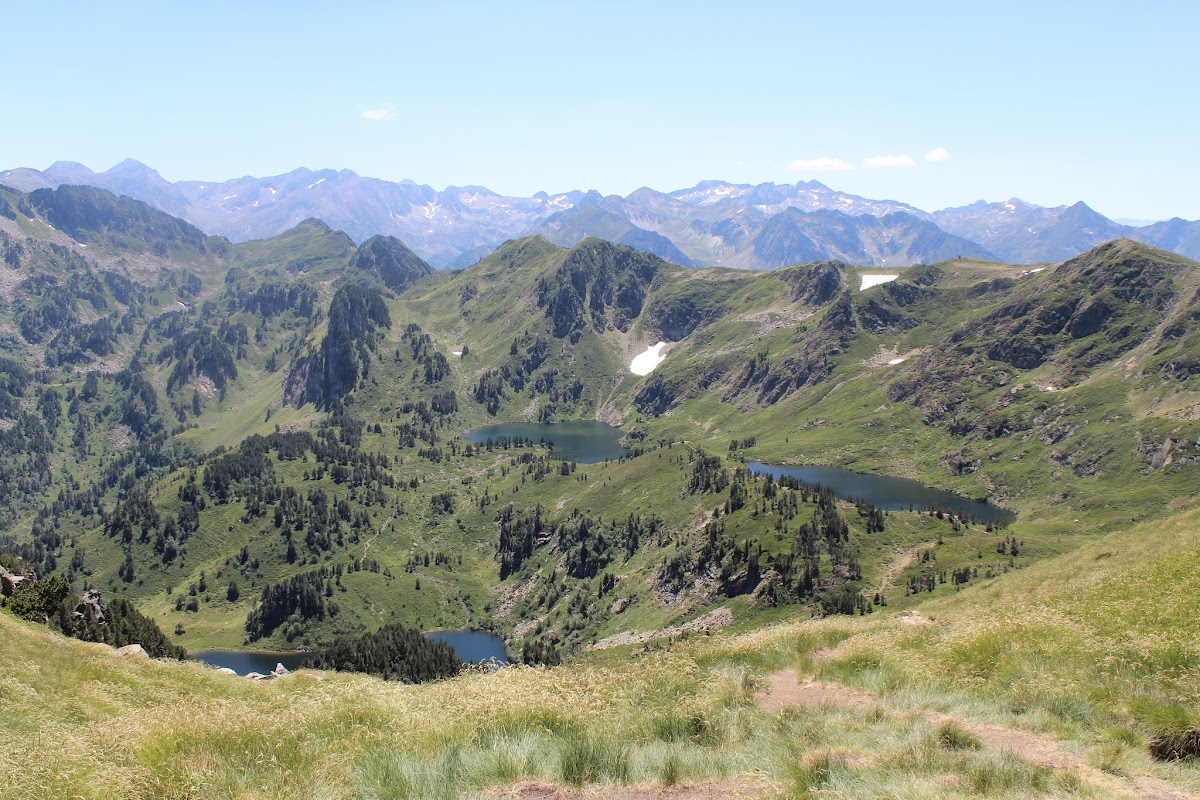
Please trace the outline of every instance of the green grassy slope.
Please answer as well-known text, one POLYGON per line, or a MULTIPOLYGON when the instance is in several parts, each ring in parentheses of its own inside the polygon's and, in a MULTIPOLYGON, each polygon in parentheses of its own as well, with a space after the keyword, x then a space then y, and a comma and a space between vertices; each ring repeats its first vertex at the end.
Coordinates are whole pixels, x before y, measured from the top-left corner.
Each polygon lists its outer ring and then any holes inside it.
POLYGON ((3 314, 15 363, 30 371, 12 387, 3 415, 14 443, 6 468, 29 482, 7 515, 6 547, 110 592, 127 593, 189 647, 243 644, 245 620, 267 585, 319 572, 331 610, 320 620, 292 620, 255 645, 278 648, 314 645, 332 635, 394 621, 426 627, 470 624, 497 627, 517 646, 526 635, 549 637, 571 651, 616 634, 652 633, 728 605, 738 621, 774 618, 781 602, 824 602, 839 591, 859 592, 870 609, 914 603, 912 591, 954 592, 954 573, 975 582, 1072 549, 1100 534, 1190 507, 1197 458, 1196 383, 1188 368, 1198 276, 1191 262, 1128 242, 1113 242, 1061 265, 1029 269, 964 260, 907 269, 893 282, 857 292, 866 270, 832 262, 762 273, 677 268, 651 256, 593 239, 562 249, 537 237, 511 242, 467 271, 431 274, 392 241, 359 258, 346 237, 310 220, 281 237, 190 255, 186 266, 155 254, 139 226, 74 252, 21 212, 14 194, 4 223, 9 250, 20 244, 3 314), (915 478, 972 497, 989 497, 1021 512, 1011 531, 991 531, 919 515, 892 513, 883 532, 870 530, 857 508, 842 503, 848 539, 819 545, 806 558, 816 572, 814 591, 788 591, 800 529, 817 513, 810 497, 787 515, 763 482, 744 482, 747 505, 721 514, 735 488, 688 489, 701 448, 731 477, 745 460, 830 464, 915 478), (571 469, 534 452, 477 452, 457 437, 490 421, 596 418, 621 424, 648 451, 633 459, 571 469), (352 281, 375 286, 391 317, 369 349, 341 351, 356 366, 348 393, 302 404, 293 379, 330 333, 326 310, 336 290, 352 281), (77 283, 108 270, 141 288, 138 297, 117 298, 119 280, 66 314, 84 325, 104 310, 127 318, 105 366, 85 349, 67 369, 48 364, 45 345, 20 338, 19 323, 36 310, 52 337, 59 329, 50 281, 77 283), (502 580, 497 514, 508 505, 517 517, 543 507, 545 527, 521 566, 502 580), (312 435, 287 456, 281 439, 221 498, 209 482, 256 436, 312 435), (668 342, 665 362, 648 377, 628 372, 632 357, 659 340, 668 342), (630 548, 619 543, 630 526, 651 531, 630 548), (52 406, 61 420, 38 437, 52 406), (297 506, 280 519, 287 491, 297 506))
POLYGON ((105 647, 62 640, 0 612, 4 715, 0 717, 0 755, 13 797, 450 797, 527 778, 557 783, 646 784, 653 786, 716 780, 727 791, 752 789, 748 796, 785 797, 822 789, 856 796, 1019 797, 1030 795, 1120 797, 1148 790, 1145 775, 1155 775, 1157 792, 1200 787, 1194 763, 1157 765, 1146 755, 1148 741, 1194 724, 1195 644, 1188 628, 1195 609, 1195 512, 1108 536, 1073 553, 917 607, 917 618, 890 616, 782 622, 745 635, 694 638, 661 652, 600 666, 579 662, 555 669, 515 668, 410 688, 352 675, 302 673, 271 684, 256 684, 191 665, 121 658, 105 647), (879 694, 871 709, 835 701, 799 712, 757 709, 751 690, 780 668, 797 668, 811 678, 848 683, 879 694), (1051 772, 1018 743, 1030 735, 1072 766, 1051 772), (972 737, 970 730, 1009 731, 1016 750, 1006 755, 972 737))

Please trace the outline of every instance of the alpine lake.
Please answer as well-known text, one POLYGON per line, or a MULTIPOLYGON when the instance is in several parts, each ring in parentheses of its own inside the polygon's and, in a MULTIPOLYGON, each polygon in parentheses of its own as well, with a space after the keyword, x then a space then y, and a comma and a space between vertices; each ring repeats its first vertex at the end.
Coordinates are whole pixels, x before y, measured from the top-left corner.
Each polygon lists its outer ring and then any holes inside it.
MULTIPOLYGON (((242 677, 252 673, 269 674, 281 663, 288 671, 297 669, 314 654, 307 652, 278 652, 208 649, 191 654, 192 659, 216 668, 229 668, 242 677)), ((461 660, 468 663, 492 662, 505 665, 509 661, 504 642, 501 638, 487 631, 462 629, 429 631, 424 634, 428 639, 449 644, 461 660)))
POLYGON ((484 445, 490 440, 495 443, 532 440, 534 444, 540 444, 548 447, 554 457, 583 464, 590 464, 619 459, 629 452, 620 442, 625 433, 620 428, 596 421, 569 421, 554 423, 503 423, 476 429, 463 435, 466 440, 477 445, 484 445))
MULTIPOLYGON (((941 511, 984 524, 1007 526, 1016 520, 1015 512, 987 502, 964 497, 949 491, 933 488, 911 479, 854 472, 839 467, 816 465, 786 466, 751 461, 745 465, 752 471, 771 475, 776 478, 786 475, 811 485, 818 485, 831 490, 842 499, 867 502, 883 510, 897 511, 904 510, 941 511)), ((521 441, 547 446, 554 457, 586 464, 621 458, 629 452, 621 443, 624 432, 619 428, 597 421, 572 421, 555 423, 504 423, 476 429, 465 434, 465 438, 474 444, 521 441)))
MULTIPOLYGON (((942 511, 981 523, 1007 526, 1016 520, 1015 512, 983 501, 973 500, 951 492, 930 487, 911 479, 855 472, 837 467, 816 465, 786 466, 750 461, 746 465, 749 470, 774 477, 789 476, 807 484, 828 488, 842 499, 867 502, 883 510, 901 511, 905 510, 942 511)), ((597 421, 570 421, 555 423, 502 423, 472 430, 463 436, 475 445, 522 446, 528 442, 548 448, 556 458, 590 464, 621 458, 629 452, 621 443, 624 432, 619 428, 597 421)), ((278 663, 290 670, 298 668, 311 654, 303 652, 286 653, 211 649, 193 653, 192 658, 215 667, 229 668, 240 675, 272 672, 278 663)), ((428 631, 425 635, 430 639, 450 644, 463 662, 474 663, 492 661, 502 664, 509 663, 503 640, 489 632, 464 629, 428 631)))

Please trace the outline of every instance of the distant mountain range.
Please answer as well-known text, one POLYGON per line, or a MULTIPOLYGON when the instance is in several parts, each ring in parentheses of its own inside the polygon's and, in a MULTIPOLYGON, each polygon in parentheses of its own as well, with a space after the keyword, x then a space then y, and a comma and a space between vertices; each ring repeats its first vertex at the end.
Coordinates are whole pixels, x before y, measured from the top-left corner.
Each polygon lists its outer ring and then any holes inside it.
POLYGON ((235 242, 273 237, 313 217, 361 242, 378 235, 397 237, 436 268, 461 268, 473 264, 507 240, 536 233, 561 246, 572 246, 589 235, 621 243, 685 266, 723 265, 757 270, 828 259, 880 266, 900 266, 932 262, 958 256, 1018 263, 1058 262, 1120 236, 1200 259, 1200 222, 1176 218, 1139 227, 1124 225, 1100 215, 1084 203, 1048 208, 1015 199, 926 212, 901 202, 869 199, 836 191, 816 181, 754 185, 705 180, 691 188, 665 193, 643 187, 624 197, 588 190, 510 198, 479 186, 449 187, 442 192, 410 181, 392 182, 360 176, 352 171, 298 169, 284 175, 259 178, 249 176, 223 182, 169 181, 141 162, 127 160, 100 174, 77 162, 59 161, 44 171, 21 167, 0 173, 0 183, 25 192, 71 184, 95 186, 140 200, 235 242))

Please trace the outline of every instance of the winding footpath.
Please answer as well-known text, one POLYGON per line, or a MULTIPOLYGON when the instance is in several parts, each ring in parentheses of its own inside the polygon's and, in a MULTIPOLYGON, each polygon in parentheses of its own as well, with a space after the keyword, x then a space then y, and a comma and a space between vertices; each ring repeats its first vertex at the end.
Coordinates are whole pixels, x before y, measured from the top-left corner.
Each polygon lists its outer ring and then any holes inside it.
MULTIPOLYGON (((1086 783, 1113 796, 1132 798, 1136 800, 1200 800, 1197 796, 1181 790, 1163 780, 1150 775, 1123 777, 1108 773, 1094 767, 1079 753, 1063 750, 1055 740, 1035 732, 999 725, 981 723, 935 711, 896 711, 898 715, 911 715, 934 726, 953 724, 978 736, 988 750, 1010 753, 1033 764, 1056 771, 1071 769, 1086 783)), ((876 694, 835 683, 803 679, 793 669, 771 673, 764 689, 755 696, 756 705, 770 713, 793 708, 812 709, 830 706, 865 709, 874 707, 890 711, 886 702, 876 694)))

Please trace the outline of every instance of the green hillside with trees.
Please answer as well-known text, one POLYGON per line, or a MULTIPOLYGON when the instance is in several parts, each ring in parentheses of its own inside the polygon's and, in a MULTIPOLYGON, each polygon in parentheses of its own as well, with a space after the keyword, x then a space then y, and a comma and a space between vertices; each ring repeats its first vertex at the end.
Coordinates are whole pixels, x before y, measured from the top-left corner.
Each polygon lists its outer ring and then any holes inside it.
POLYGON ((114 732, 176 701, 194 721, 224 697, 242 699, 242 710, 214 713, 194 742, 152 727, 129 754, 86 745, 93 758, 52 790, 49 772, 26 787, 62 796, 109 779, 117 796, 183 796, 201 778, 219 794, 305 795, 362 796, 440 796, 533 778, 580 784, 762 779, 779 795, 819 790, 919 795, 945 773, 944 796, 1049 793, 1119 796, 1135 772, 1193 786, 1192 769, 1154 767, 1149 756, 1195 752, 1194 649, 1171 619, 1187 619, 1200 432, 1195 347, 1200 264, 1123 239, 1056 265, 1012 266, 960 259, 899 270, 900 278, 862 290, 862 279, 880 270, 827 261, 762 272, 677 267, 647 253, 590 237, 566 249, 536 236, 512 241, 467 270, 435 272, 396 239, 377 237, 360 246, 312 219, 274 239, 230 244, 132 200, 94 189, 0 191, 0 480, 0 543, 7 589, 4 709, 22 706, 2 727, 7 758, 28 752, 20 731, 63 732, 68 713, 29 693, 39 659, 62 671, 61 685, 90 669, 111 687, 75 699, 86 730, 114 732), (112 661, 96 644, 137 644, 163 658, 212 647, 311 652, 313 665, 432 686, 389 690, 370 678, 308 674, 259 688, 195 665, 112 661), (1011 524, 941 507, 888 507, 752 468, 751 464, 822 465, 913 480, 1015 512, 1011 524), (1084 752, 1075 781, 981 751, 968 737, 904 727, 913 710, 1036 731, 1084 752), (754 696, 787 669, 885 698, 881 729, 867 729, 860 709, 822 708, 812 722, 791 710, 776 719, 754 696), (419 632, 459 626, 497 632, 516 661, 550 666, 479 675, 419 632), (618 427, 625 454, 588 463, 555 443, 553 423, 599 421, 618 427), (1166 605, 1137 617, 1103 611, 1139 580, 1166 605), (485 424, 547 423, 535 436, 467 437, 485 424), (390 731, 374 742, 337 703, 362 694, 361 715, 390 731), (660 341, 666 358, 647 376, 631 372, 630 362, 660 341), (806 766, 790 748, 797 738, 832 755, 806 766), (444 731, 396 703, 446 711, 444 731), (285 767, 232 768, 250 750, 285 767), (1071 678, 1090 657, 1109 652, 1118 660, 1071 678), (1152 640, 1131 650, 1113 645, 1134 630, 1152 640), (274 716, 295 706, 293 730, 274 716), (452 771, 437 789, 432 763, 452 771))

